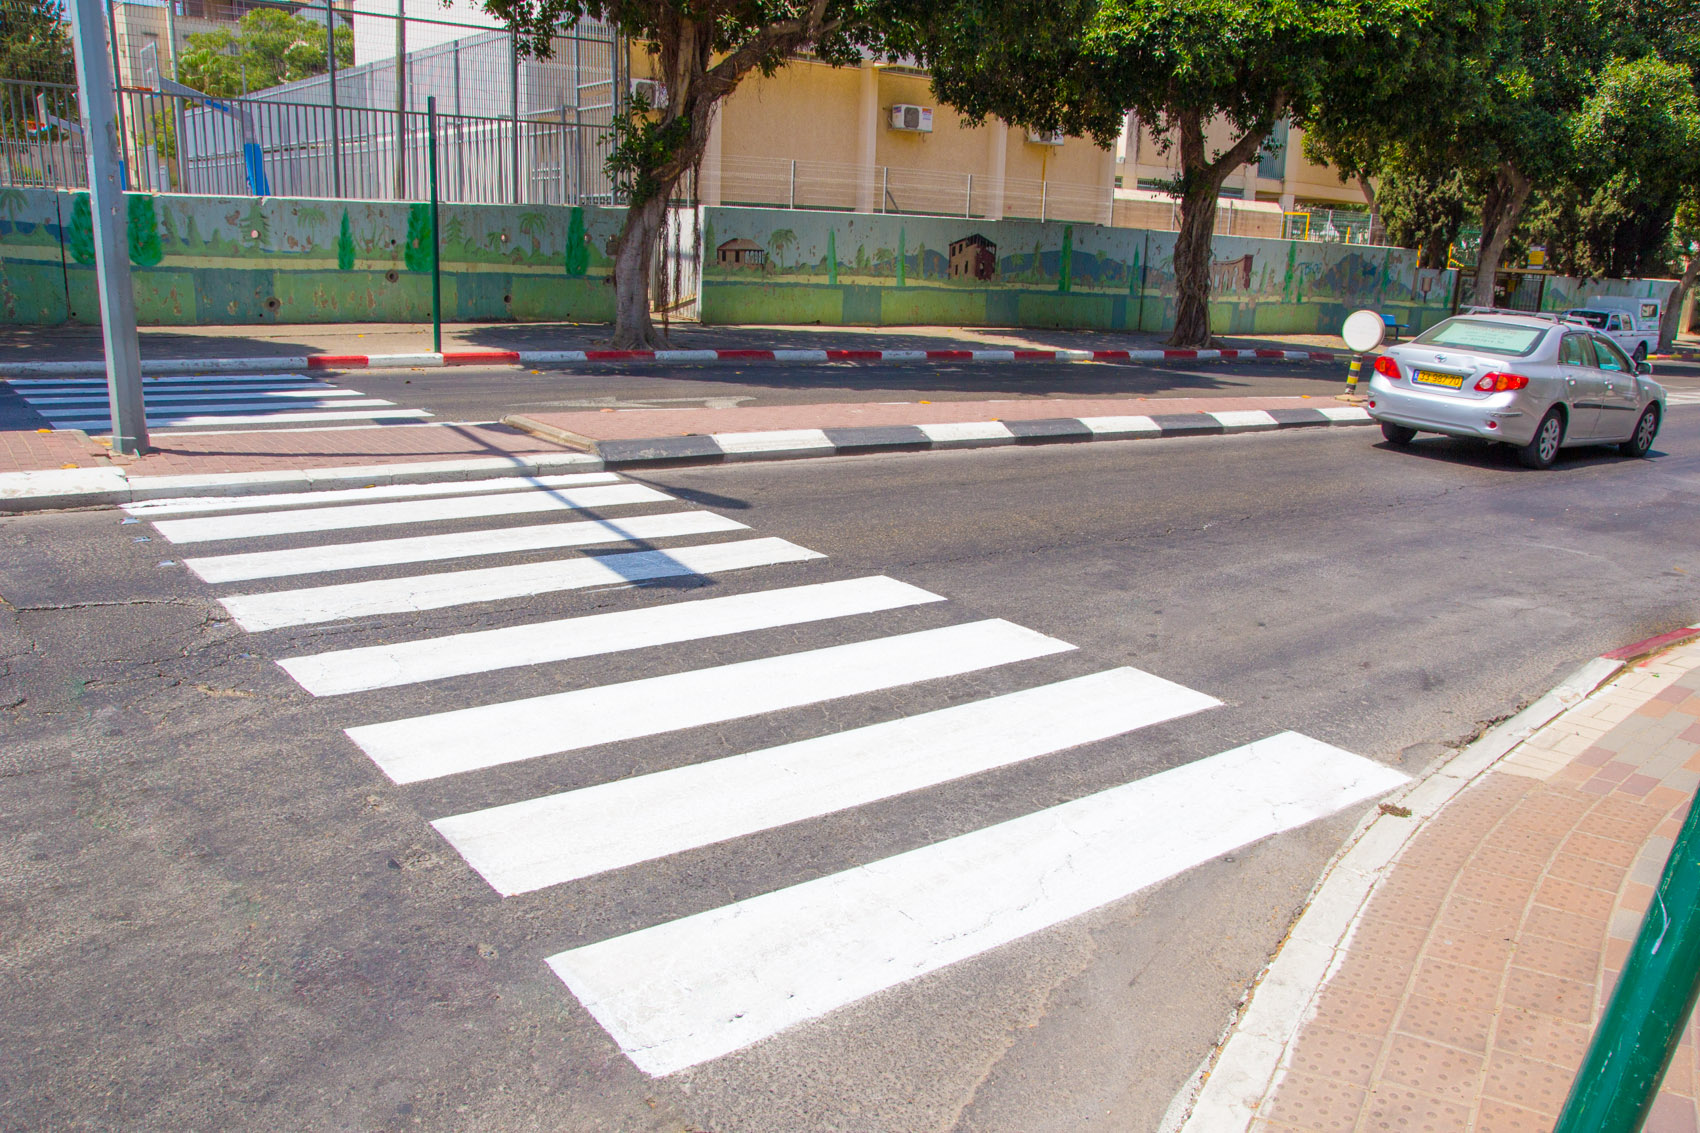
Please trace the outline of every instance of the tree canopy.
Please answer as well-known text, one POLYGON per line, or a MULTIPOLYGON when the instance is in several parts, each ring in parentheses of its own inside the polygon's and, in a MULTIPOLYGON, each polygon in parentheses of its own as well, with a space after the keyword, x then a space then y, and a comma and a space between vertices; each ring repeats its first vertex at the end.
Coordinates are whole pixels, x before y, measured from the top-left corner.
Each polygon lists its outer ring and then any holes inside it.
MULTIPOLYGON (((217 97, 232 97, 327 72, 327 32, 323 20, 289 14, 276 9, 256 8, 243 14, 234 33, 227 29, 189 34, 177 63, 177 80, 204 93, 217 97)), ((353 33, 346 25, 335 28, 336 57, 339 66, 353 65, 353 33)))

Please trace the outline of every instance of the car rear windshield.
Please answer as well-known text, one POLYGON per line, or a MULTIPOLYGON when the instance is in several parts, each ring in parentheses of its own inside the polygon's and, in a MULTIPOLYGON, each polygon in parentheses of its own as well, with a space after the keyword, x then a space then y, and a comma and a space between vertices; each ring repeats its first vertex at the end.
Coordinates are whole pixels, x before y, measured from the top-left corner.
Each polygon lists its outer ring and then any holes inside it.
POLYGON ((1603 329, 1608 321, 1605 313, 1589 310, 1576 309, 1565 312, 1566 318, 1581 319, 1597 329, 1603 329))
POLYGON ((1445 347, 1509 356, 1523 356, 1532 352, 1548 328, 1527 326, 1488 319, 1455 317, 1442 322, 1411 340, 1417 345, 1445 347))

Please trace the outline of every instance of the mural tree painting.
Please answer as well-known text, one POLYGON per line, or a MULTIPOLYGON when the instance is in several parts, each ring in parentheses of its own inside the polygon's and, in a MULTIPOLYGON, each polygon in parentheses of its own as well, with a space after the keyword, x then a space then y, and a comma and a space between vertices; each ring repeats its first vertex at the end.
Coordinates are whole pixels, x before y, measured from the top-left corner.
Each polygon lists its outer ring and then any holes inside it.
POLYGON ((936 93, 977 124, 993 113, 1015 125, 1091 136, 1102 145, 1111 145, 1130 109, 1177 154, 1179 171, 1170 191, 1180 201, 1180 222, 1174 254, 1177 300, 1172 346, 1208 346, 1211 242, 1219 193, 1227 177, 1258 157, 1278 120, 1290 118, 1301 125, 1330 104, 1337 113, 1372 113, 1396 96, 1406 75, 1431 51, 1470 25, 1476 0, 1445 5, 1439 0, 1168 0, 965 0, 925 5, 916 0, 913 40, 901 44, 930 68, 936 93), (1213 121, 1231 128, 1230 144, 1217 151, 1206 140, 1206 125, 1213 121))
POLYGON ((898 248, 896 262, 896 286, 903 287, 906 283, 906 229, 900 226, 898 248))
POLYGON ((650 348, 662 340, 649 315, 650 274, 669 203, 682 179, 698 166, 708 144, 711 121, 717 106, 752 71, 771 76, 796 53, 806 50, 818 61, 841 66, 860 62, 860 47, 877 45, 880 38, 871 0, 481 0, 485 9, 513 29, 524 52, 540 58, 549 55, 558 26, 589 17, 604 20, 651 50, 655 75, 666 95, 655 105, 633 98, 627 117, 614 123, 614 146, 606 167, 629 202, 625 220, 615 244, 613 269, 617 314, 614 346, 621 348, 650 348))
POLYGON ((796 233, 791 228, 781 228, 771 233, 769 237, 769 245, 772 251, 778 267, 783 268, 783 262, 784 254, 788 249, 796 247, 798 240, 796 233))
POLYGON ((403 251, 404 266, 410 271, 420 272, 431 270, 433 236, 429 204, 415 203, 409 206, 407 235, 403 251))
POLYGON ((149 267, 159 264, 163 258, 158 219, 152 194, 143 193, 126 194, 127 208, 127 234, 130 260, 135 265, 149 267))
POLYGON ((1059 260, 1058 292, 1068 293, 1072 290, 1073 230, 1073 225, 1065 225, 1063 232, 1063 242, 1059 260))
POLYGON ((836 247, 836 234, 835 229, 829 229, 828 235, 827 254, 828 282, 830 286, 836 286, 838 282, 838 261, 836 247))
POLYGON ((587 274, 589 265, 589 248, 587 242, 583 207, 573 206, 570 210, 564 250, 564 269, 567 276, 574 278, 581 278, 587 274))
POLYGON ((540 254, 541 248, 540 236, 547 226, 547 218, 544 213, 533 210, 529 210, 519 215, 518 226, 521 233, 529 237, 532 243, 534 256, 540 254))
POLYGON ((346 271, 353 269, 355 258, 355 245, 353 240, 349 212, 345 209, 342 214, 339 233, 336 243, 337 263, 340 270, 346 271))
POLYGON ((78 263, 92 265, 96 261, 92 225, 92 211, 88 192, 74 195, 71 213, 71 220, 67 241, 67 248, 78 263))

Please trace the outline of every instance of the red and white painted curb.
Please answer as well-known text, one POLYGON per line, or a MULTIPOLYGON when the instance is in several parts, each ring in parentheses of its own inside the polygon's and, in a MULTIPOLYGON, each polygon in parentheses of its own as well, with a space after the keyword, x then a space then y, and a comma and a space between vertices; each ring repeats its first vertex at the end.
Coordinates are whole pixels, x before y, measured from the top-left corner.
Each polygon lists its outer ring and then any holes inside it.
MULTIPOLYGON (((1275 360, 1328 363, 1347 356, 1329 350, 1221 349, 1073 350, 1010 349, 885 350, 831 349, 591 350, 519 351, 485 350, 388 354, 327 354, 229 359, 171 359, 143 361, 143 374, 274 372, 320 370, 438 368, 458 366, 491 366, 548 367, 575 364, 648 362, 670 364, 737 364, 755 362, 824 363, 843 362, 936 362, 969 363, 1050 362, 1156 363, 1179 361, 1242 361, 1275 360)), ((103 360, 63 362, 23 362, 0 366, 0 372, 10 378, 98 375, 106 372, 103 360)))

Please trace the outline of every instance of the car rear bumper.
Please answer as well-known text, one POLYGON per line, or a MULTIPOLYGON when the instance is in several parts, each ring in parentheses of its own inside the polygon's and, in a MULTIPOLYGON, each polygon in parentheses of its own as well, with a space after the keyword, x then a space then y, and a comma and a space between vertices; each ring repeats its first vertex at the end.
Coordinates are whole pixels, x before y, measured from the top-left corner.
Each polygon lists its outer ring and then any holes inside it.
POLYGON ((1394 387, 1378 374, 1370 383, 1368 412, 1372 418, 1418 430, 1458 437, 1487 439, 1522 446, 1532 439, 1540 418, 1519 402, 1516 393, 1501 394, 1479 399, 1463 399, 1394 387))

